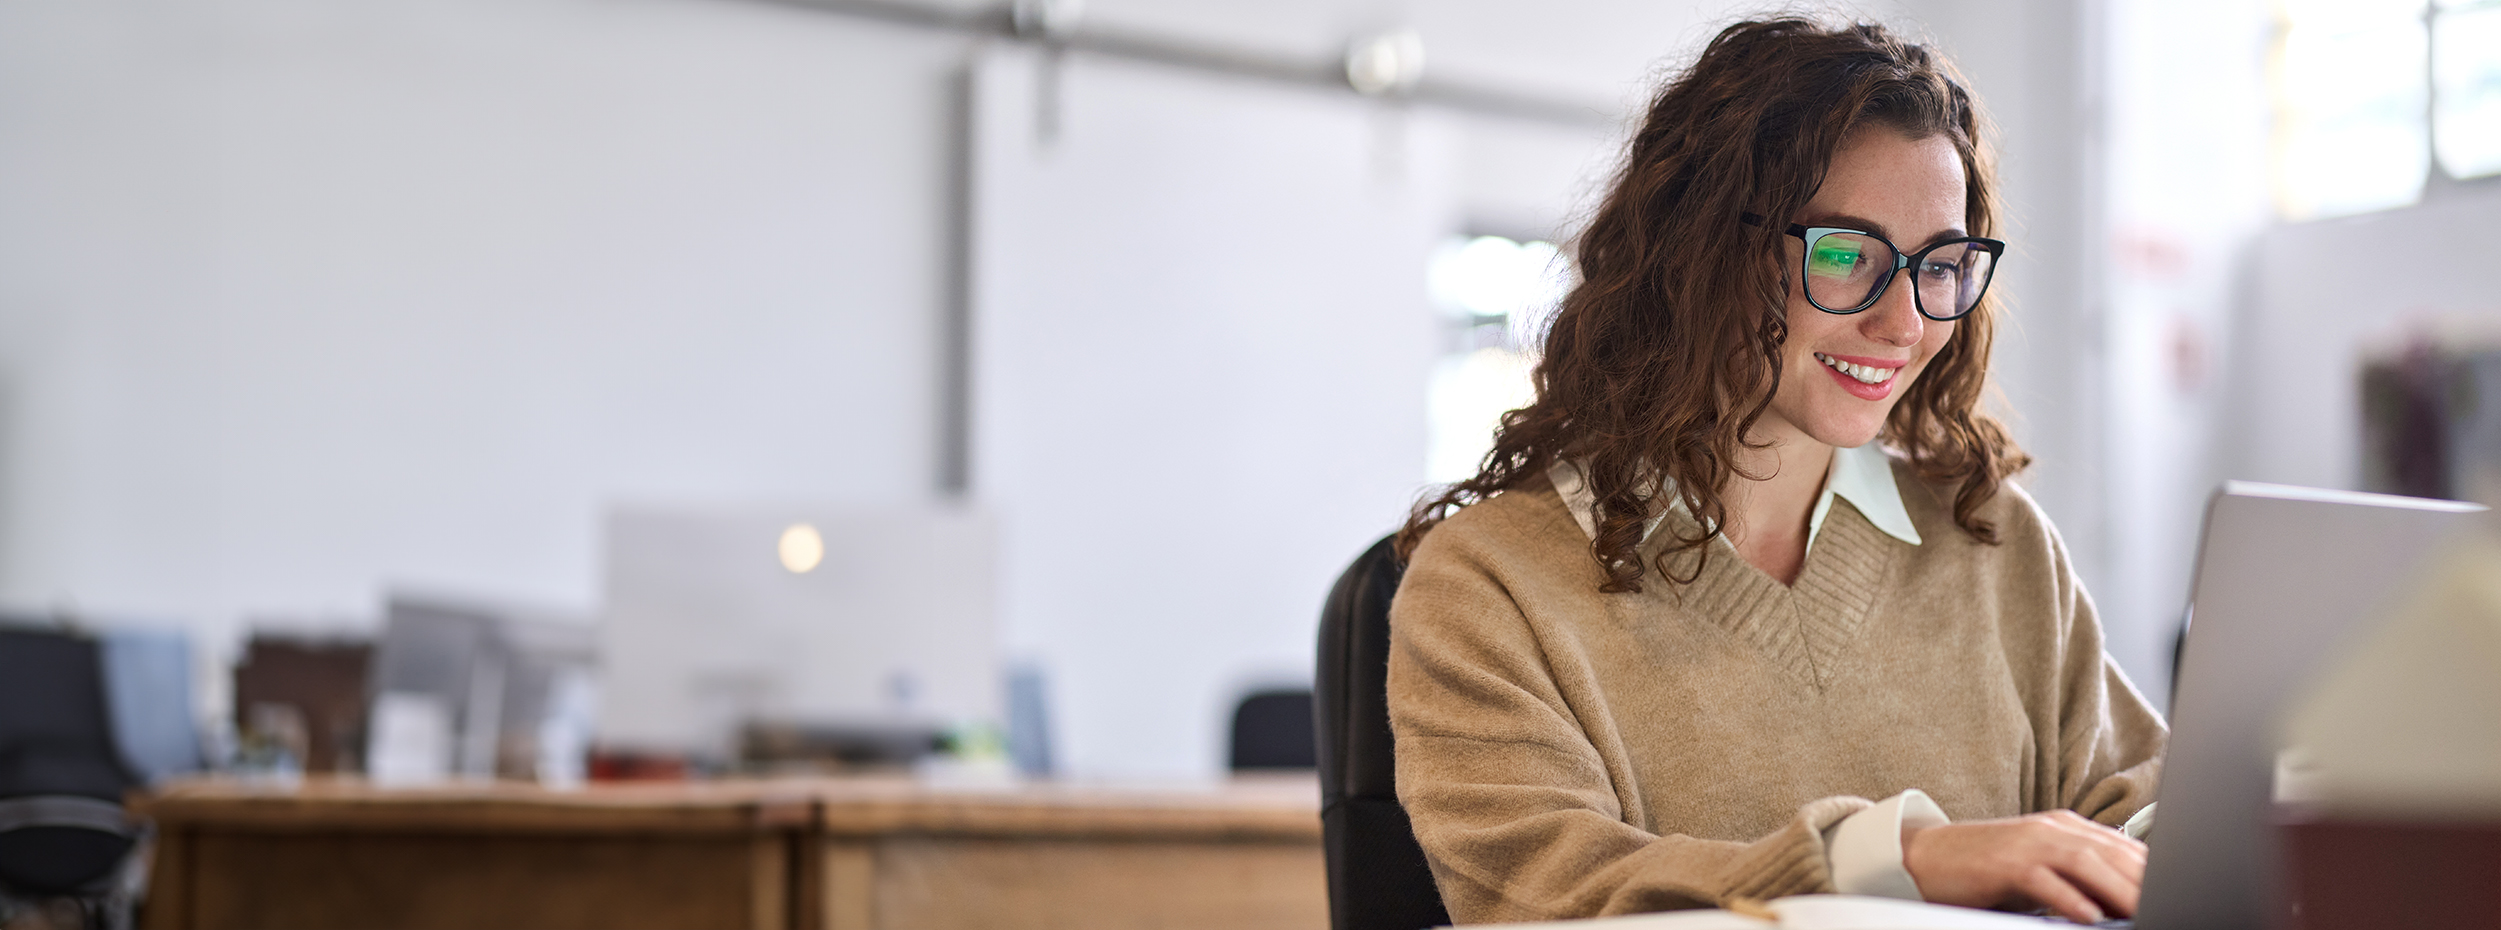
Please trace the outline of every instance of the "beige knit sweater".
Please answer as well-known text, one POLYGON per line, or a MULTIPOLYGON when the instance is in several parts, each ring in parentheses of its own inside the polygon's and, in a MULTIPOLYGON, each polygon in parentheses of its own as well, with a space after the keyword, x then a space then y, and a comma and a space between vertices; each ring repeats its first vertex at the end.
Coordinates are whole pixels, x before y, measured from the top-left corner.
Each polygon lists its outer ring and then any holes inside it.
MULTIPOLYGON (((1878 799, 1920 787, 1957 820, 1994 818, 2063 807, 2114 825, 2150 802, 2167 728, 2103 651, 2101 630, 2058 537, 2027 495, 2010 485, 1984 508, 2003 544, 1982 545, 1951 522, 1948 490, 1924 483, 1897 460, 1896 479, 1923 545, 1887 537, 1844 501, 1836 501, 1793 586, 1785 587, 1746 563, 1724 539, 1711 542, 1703 573, 1688 587, 1647 574, 1643 593, 1606 594, 1589 543, 1550 484, 1540 479, 1459 512, 1424 537, 1395 600, 1388 685, 1398 789, 1452 916, 1460 922, 1543 919, 1715 905, 1733 896, 1761 898, 1832 890, 1821 831, 1878 799)), ((1652 556, 1669 534, 1659 533, 1642 551, 1652 556)))

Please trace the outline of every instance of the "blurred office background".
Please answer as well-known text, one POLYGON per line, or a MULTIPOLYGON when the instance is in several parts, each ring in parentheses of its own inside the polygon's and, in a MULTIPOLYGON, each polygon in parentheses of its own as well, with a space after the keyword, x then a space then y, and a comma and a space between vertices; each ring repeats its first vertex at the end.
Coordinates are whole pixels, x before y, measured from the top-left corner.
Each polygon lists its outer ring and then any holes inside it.
MULTIPOLYGON (((917 709, 1050 734, 1047 767, 1069 777, 1202 777, 1226 767, 1226 725, 1242 695, 1309 684, 1316 611, 1335 572, 1399 520, 1422 486, 1466 471, 1491 415, 1517 399, 1537 319, 1565 274, 1572 221, 1604 183, 1626 124, 1656 80, 1752 3, 1406 0, 971 2, 964 0, 209 0, 187 3, 0 1, 0 606, 21 620, 187 634, 201 719, 212 733, 242 723, 230 670, 258 634, 272 663, 331 642, 347 657, 428 611, 520 618, 485 652, 608 663, 590 742, 660 742, 823 706, 917 709), (729 616, 707 581, 659 583, 706 532, 768 573, 879 564, 827 589, 805 635, 729 616), (917 610, 946 612, 957 631, 914 647, 979 664, 987 685, 791 660, 892 641, 917 610)), ((2501 299, 2488 253, 2501 202, 2501 6, 2482 0, 1897 0, 1848 8, 1936 40, 1963 68, 1997 124, 2012 253, 2001 286, 2014 319, 1995 362, 2022 441, 2040 460, 2025 482, 2057 522, 2109 628, 2111 652, 2162 701, 2205 495, 2224 477, 2466 496, 2499 460, 2501 299)))

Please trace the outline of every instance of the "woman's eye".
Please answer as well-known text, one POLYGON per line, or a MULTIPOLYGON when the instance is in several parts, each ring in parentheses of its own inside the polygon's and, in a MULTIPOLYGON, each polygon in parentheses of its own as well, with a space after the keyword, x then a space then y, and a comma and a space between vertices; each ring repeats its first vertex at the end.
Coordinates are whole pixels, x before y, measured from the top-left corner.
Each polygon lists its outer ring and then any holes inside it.
POLYGON ((1920 274, 1933 279, 1945 280, 1959 277, 1960 269, 1956 263, 1944 261, 1931 261, 1923 263, 1920 274))
POLYGON ((1810 270, 1815 273, 1824 274, 1846 274, 1857 264, 1861 257, 1858 250, 1845 247, 1826 247, 1820 246, 1813 250, 1810 260, 1810 270))

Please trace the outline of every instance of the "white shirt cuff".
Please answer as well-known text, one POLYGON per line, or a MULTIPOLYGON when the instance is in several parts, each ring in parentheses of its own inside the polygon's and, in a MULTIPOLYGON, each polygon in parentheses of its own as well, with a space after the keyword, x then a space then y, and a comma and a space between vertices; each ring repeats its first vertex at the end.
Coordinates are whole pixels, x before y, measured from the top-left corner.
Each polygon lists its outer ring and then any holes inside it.
POLYGON ((2124 823, 2120 828, 2125 835, 2140 841, 2146 840, 2153 827, 2157 804, 2149 803, 2124 823))
POLYGON ((1829 866, 1837 893, 1887 897, 1915 901, 1924 900, 1904 863, 1902 832, 1906 827, 1921 828, 1946 825, 1951 821, 1926 793, 1912 788, 1846 818, 1823 831, 1829 866))

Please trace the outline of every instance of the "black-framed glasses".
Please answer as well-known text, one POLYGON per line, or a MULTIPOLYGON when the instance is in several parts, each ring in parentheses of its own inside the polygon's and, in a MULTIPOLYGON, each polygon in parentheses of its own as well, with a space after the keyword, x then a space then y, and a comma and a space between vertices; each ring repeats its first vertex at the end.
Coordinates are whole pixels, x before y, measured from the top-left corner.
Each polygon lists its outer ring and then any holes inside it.
MULTIPOLYGON (((1840 227, 1811 227, 1792 223, 1785 232, 1803 242, 1804 293, 1817 309, 1834 314, 1857 314, 1880 301, 1899 271, 1912 270, 1915 305, 1922 316, 1939 321, 1957 320, 1973 310, 1992 280, 1996 262, 2006 247, 2002 241, 1981 237, 1962 237, 1939 242, 1906 256, 1888 240, 1868 232, 1840 227)), ((1748 213, 1743 219, 1759 226, 1762 217, 1748 213)))

